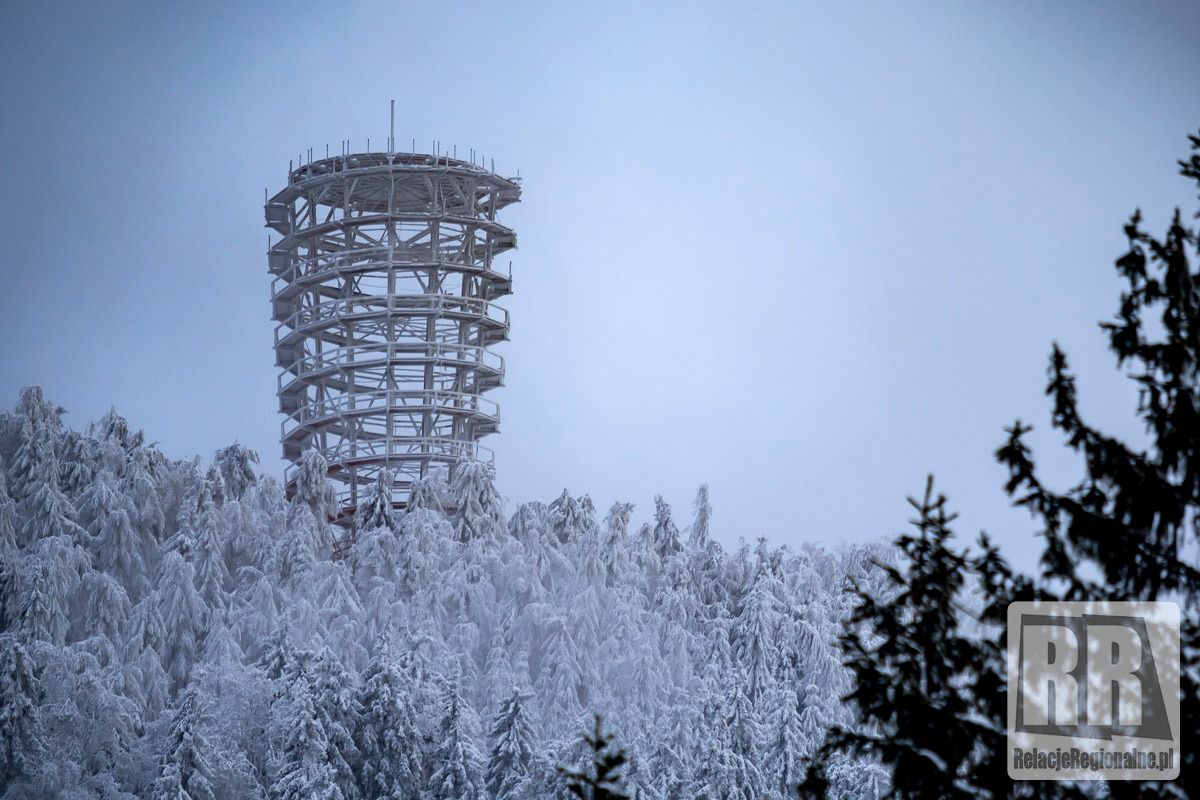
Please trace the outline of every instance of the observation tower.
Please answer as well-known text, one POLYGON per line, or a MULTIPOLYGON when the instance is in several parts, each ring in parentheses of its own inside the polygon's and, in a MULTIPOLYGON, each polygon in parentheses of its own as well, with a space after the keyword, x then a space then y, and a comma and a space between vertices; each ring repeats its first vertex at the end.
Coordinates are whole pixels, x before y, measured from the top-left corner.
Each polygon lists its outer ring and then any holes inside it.
POLYGON ((329 477, 340 485, 340 522, 350 521, 362 495, 385 468, 393 474, 392 502, 403 507, 413 482, 440 464, 451 470, 461 460, 492 461, 492 453, 479 440, 498 429, 499 409, 485 394, 503 384, 504 360, 490 348, 508 338, 509 314, 493 301, 511 292, 511 272, 496 265, 516 244, 515 232, 498 221, 498 212, 521 198, 519 179, 502 177, 481 164, 440 154, 396 153, 391 138, 387 152, 350 153, 346 142, 341 155, 290 166, 286 187, 265 202, 266 225, 281 236, 268 250, 275 338, 279 409, 285 416, 281 437, 289 494, 294 488, 299 458, 310 446, 321 452, 329 465, 329 477))

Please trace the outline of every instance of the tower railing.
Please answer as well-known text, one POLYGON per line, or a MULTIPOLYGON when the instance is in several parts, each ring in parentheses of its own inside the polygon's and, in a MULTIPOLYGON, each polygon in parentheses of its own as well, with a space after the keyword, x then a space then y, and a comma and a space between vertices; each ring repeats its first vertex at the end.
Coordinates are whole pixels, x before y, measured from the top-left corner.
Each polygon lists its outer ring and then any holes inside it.
POLYGON ((433 153, 349 153, 290 168, 286 186, 264 203, 265 224, 280 236, 267 251, 274 332, 284 455, 293 463, 284 475, 290 490, 296 481, 298 459, 310 447, 323 454, 343 505, 342 522, 351 517, 363 492, 387 470, 395 504, 404 505, 413 482, 436 467, 452 469, 463 459, 491 461, 493 454, 479 439, 499 430, 499 406, 482 395, 503 384, 505 361, 490 348, 508 338, 509 312, 492 301, 511 292, 511 273, 498 269, 494 259, 516 247, 515 233, 498 220, 498 212, 521 199, 520 183, 471 162, 433 153))

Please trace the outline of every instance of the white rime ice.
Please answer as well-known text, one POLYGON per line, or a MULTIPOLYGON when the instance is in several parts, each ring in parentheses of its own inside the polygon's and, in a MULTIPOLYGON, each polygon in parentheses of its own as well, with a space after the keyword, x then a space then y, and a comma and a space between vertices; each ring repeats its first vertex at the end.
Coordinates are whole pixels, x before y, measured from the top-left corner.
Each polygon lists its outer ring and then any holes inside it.
MULTIPOLYGON (((275 478, 257 474, 257 455, 238 443, 222 448, 210 462, 168 459, 113 410, 81 433, 67 428, 62 410, 31 387, 0 420, 0 800, 66 798, 410 800, 568 798, 556 767, 583 764, 582 732, 597 713, 628 754, 627 791, 644 800, 684 798, 791 798, 805 758, 819 746, 829 725, 853 721, 840 699, 850 687, 835 642, 848 611, 847 578, 869 588, 884 585, 874 561, 892 558, 884 546, 777 548, 715 515, 707 487, 700 488, 685 520, 659 495, 646 508, 619 501, 600 514, 589 497, 565 491, 548 503, 527 502, 505 510, 490 466, 467 463, 417 481, 407 511, 394 511, 380 486, 367 487, 351 533, 330 524, 336 500, 319 453, 305 452, 291 500, 275 478), (732 532, 752 539, 729 552, 720 544, 732 532)), ((886 775, 875 765, 848 762, 830 765, 839 792, 871 799, 887 791, 886 775)))

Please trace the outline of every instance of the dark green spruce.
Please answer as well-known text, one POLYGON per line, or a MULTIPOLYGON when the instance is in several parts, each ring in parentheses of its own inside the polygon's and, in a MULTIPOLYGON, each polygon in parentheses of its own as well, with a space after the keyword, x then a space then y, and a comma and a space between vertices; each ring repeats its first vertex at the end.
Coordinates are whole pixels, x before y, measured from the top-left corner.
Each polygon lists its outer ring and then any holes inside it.
MULTIPOLYGON (((1200 772, 1194 732, 1184 730, 1180 776, 1176 781, 1107 783, 1013 782, 1006 776, 1004 630, 1008 603, 1032 598, 1173 600, 1182 607, 1182 720, 1200 720, 1197 674, 1200 663, 1200 576, 1194 559, 1200 524, 1200 277, 1188 259, 1197 257, 1197 237, 1178 210, 1160 239, 1143 230, 1140 211, 1124 226, 1129 248, 1115 263, 1124 285, 1115 318, 1101 325, 1119 367, 1139 388, 1138 417, 1148 433, 1143 450, 1091 426, 1080 412, 1076 382, 1065 355, 1055 344, 1050 359, 1047 392, 1052 402, 1051 423, 1082 461, 1082 474, 1072 486, 1060 492, 1043 483, 1026 438, 1030 428, 1018 419, 995 455, 1010 473, 1005 491, 1033 517, 1043 547, 1038 576, 1016 574, 984 535, 977 550, 955 549, 944 497, 934 495, 931 483, 916 507, 915 531, 897 540, 905 564, 888 570, 894 592, 879 600, 857 591, 857 607, 842 636, 845 663, 854 677, 850 696, 860 720, 854 730, 834 728, 813 760, 797 795, 806 799, 838 796, 828 765, 846 753, 876 759, 892 773, 892 796, 899 798, 1200 797, 1200 772)), ((1181 174, 1200 185, 1200 136, 1191 136, 1192 156, 1181 164, 1181 174)))
POLYGON ((603 733, 601 717, 596 715, 592 733, 584 733, 583 740, 592 753, 591 763, 581 769, 574 770, 560 767, 559 771, 565 781, 572 796, 585 800, 629 800, 630 796, 623 791, 623 781, 620 771, 628 762, 624 750, 612 746, 612 735, 603 733))

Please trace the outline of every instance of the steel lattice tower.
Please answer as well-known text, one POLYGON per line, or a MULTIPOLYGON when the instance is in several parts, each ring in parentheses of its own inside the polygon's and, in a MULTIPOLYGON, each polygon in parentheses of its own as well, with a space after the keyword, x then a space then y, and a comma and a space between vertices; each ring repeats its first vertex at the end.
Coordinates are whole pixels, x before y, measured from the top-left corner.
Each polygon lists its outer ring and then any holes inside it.
POLYGON ((287 415, 282 427, 283 455, 292 462, 286 474, 289 491, 295 485, 296 463, 305 449, 315 446, 329 463, 329 477, 341 484, 342 520, 352 517, 362 493, 384 468, 393 473, 393 501, 402 506, 413 481, 441 463, 451 469, 462 459, 491 461, 491 451, 478 441, 498 429, 499 407, 483 395, 503 383, 504 361, 489 348, 509 337, 508 313, 492 301, 511 292, 511 276, 496 269, 497 258, 517 245, 514 232, 497 221, 497 212, 520 199, 519 179, 505 178, 474 163, 438 155, 367 152, 315 160, 289 171, 287 186, 265 203, 266 225, 283 236, 268 251, 272 296, 280 412, 287 415))

